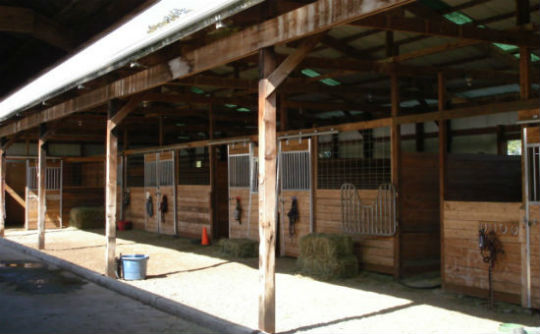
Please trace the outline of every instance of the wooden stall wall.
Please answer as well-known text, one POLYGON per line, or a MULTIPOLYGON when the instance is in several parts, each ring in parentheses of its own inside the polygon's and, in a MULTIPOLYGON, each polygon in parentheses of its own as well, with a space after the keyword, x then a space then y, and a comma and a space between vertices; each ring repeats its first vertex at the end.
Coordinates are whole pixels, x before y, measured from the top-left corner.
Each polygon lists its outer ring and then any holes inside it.
MULTIPOLYGON (((533 308, 540 309, 540 223, 540 204, 529 205, 529 220, 536 223, 531 224, 530 233, 530 249, 531 255, 530 259, 531 263, 530 265, 531 275, 531 303, 533 308)), ((522 267, 522 277, 525 277, 526 269, 526 229, 523 223, 520 232, 522 267)), ((523 294, 522 301, 522 306, 527 306, 523 297, 526 296, 524 288, 522 290, 523 294)), ((522 283, 525 287, 525 281, 522 280, 522 283)))
POLYGON ((258 219, 259 212, 258 211, 258 193, 251 193, 251 211, 249 207, 250 206, 249 199, 250 193, 249 188, 238 188, 234 187, 229 189, 230 200, 229 201, 229 227, 230 231, 229 238, 246 238, 254 240, 259 240, 258 219), (235 211, 238 197, 240 200, 240 204, 242 209, 240 221, 235 220, 233 212, 235 211), (248 214, 250 218, 248 220, 248 214))
POLYGON ((438 155, 431 153, 409 153, 403 152, 401 156, 400 183, 398 198, 400 245, 400 266, 402 275, 414 274, 423 272, 440 270, 440 216, 438 155))
MULTIPOLYGON (((392 274, 394 273, 394 240, 395 236, 389 237, 380 237, 352 236, 355 243, 355 250, 362 268, 367 270, 392 274)), ((338 189, 316 189, 316 199, 315 216, 317 217, 315 227, 317 233, 342 233, 341 210, 341 191, 338 189)), ((371 203, 376 199, 378 190, 358 190, 360 200, 366 203, 371 203)))
POLYGON ((487 226, 489 230, 494 230, 501 242, 504 252, 497 261, 494 268, 493 283, 496 299, 519 303, 521 292, 521 241, 524 233, 520 228, 522 203, 521 158, 511 156, 468 155, 449 154, 447 168, 447 184, 444 207, 444 241, 443 258, 444 268, 443 281, 446 288, 457 292, 486 297, 488 293, 488 265, 482 261, 478 243, 478 231, 481 226, 487 226))
POLYGON ((494 267, 493 274, 493 286, 496 300, 502 300, 516 303, 520 303, 521 285, 521 248, 520 241, 524 232, 519 229, 521 217, 520 213, 521 203, 481 202, 445 201, 444 210, 444 261, 445 267, 444 280, 446 289, 483 297, 488 297, 488 264, 483 262, 479 249, 478 238, 478 230, 486 224, 489 230, 495 230, 504 250, 504 254, 500 255, 494 267))
POLYGON ((212 233, 211 204, 211 187, 208 185, 179 185, 177 188, 178 232, 181 236, 196 238, 200 238, 203 228, 206 227, 210 238, 212 233))
POLYGON ((75 207, 104 207, 104 173, 104 162, 90 162, 74 163, 64 162, 63 167, 63 210, 62 214, 64 226, 68 226, 70 213, 71 209, 75 207))
MULTIPOLYGON (((62 221, 61 204, 61 190, 46 189, 46 202, 45 225, 45 229, 52 229, 59 228, 66 222, 62 221)), ((38 211, 38 189, 31 189, 26 186, 25 202, 26 200, 26 211, 25 228, 29 230, 37 229, 38 211)), ((58 161, 47 161, 47 167, 60 167, 60 162, 58 161)), ((36 166, 35 162, 31 162, 29 166, 36 166)))
POLYGON ((132 222, 134 228, 143 230, 145 229, 146 209, 146 200, 145 196, 144 187, 129 187, 129 192, 130 200, 129 205, 126 206, 125 211, 125 220, 132 222))

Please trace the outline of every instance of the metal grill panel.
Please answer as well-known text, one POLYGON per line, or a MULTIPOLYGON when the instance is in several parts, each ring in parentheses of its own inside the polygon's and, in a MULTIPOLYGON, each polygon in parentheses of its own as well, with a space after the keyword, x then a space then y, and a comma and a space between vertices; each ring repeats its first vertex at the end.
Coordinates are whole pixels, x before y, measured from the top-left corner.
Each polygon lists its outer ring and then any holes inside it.
POLYGON ((144 164, 144 186, 147 187, 155 187, 156 185, 157 171, 157 161, 145 161, 144 164))
POLYGON ((295 151, 293 152, 282 152, 280 161, 281 165, 281 174, 282 190, 309 190, 311 186, 310 155, 309 151, 295 151))
POLYGON ((363 204, 359 197, 357 189, 353 184, 346 183, 341 186, 342 225, 342 229, 345 233, 362 235, 385 236, 391 236, 395 234, 397 229, 396 190, 392 184, 383 184, 379 186, 377 196, 374 202, 370 204, 363 204))
POLYGON ((237 155, 229 155, 229 183, 230 187, 249 188, 250 184, 250 154, 239 154, 237 155))
MULTIPOLYGON (((47 190, 60 190, 62 181, 62 174, 61 167, 47 167, 46 170, 45 185, 47 190)), ((34 190, 38 189, 38 168, 34 166, 32 167, 28 167, 27 174, 27 185, 29 189, 34 190)))
POLYGON ((159 161, 159 174, 158 172, 159 178, 159 182, 160 186, 169 186, 174 184, 174 165, 173 160, 161 160, 163 161, 159 161))

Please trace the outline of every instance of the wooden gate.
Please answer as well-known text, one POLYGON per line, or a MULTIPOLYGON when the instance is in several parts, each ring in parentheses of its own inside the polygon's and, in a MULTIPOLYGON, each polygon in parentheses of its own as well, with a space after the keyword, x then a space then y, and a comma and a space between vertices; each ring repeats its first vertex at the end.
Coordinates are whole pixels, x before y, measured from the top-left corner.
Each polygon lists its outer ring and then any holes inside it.
POLYGON ((175 153, 171 151, 169 152, 151 153, 144 156, 144 181, 145 203, 145 230, 165 234, 173 235, 177 234, 176 199, 175 153))
MULTIPOLYGON (((46 183, 46 207, 45 228, 63 228, 62 213, 62 196, 63 184, 62 180, 63 176, 63 164, 61 160, 59 161, 47 161, 46 176, 45 185, 46 183)), ((36 162, 27 160, 26 167, 26 176, 25 199, 26 203, 25 218, 25 229, 37 229, 38 211, 38 170, 36 162)))

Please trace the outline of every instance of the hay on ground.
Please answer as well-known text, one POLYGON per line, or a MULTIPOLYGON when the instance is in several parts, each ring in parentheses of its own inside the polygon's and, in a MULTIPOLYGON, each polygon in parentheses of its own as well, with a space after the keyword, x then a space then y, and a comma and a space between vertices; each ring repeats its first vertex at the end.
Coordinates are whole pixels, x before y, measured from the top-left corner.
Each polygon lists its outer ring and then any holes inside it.
POLYGON ((105 223, 105 213, 103 207, 75 207, 70 210, 70 220, 69 222, 70 226, 75 227, 79 229, 90 229, 104 227, 105 223))
POLYGON ((355 276, 358 272, 358 261, 356 257, 353 253, 353 241, 349 236, 332 234, 310 234, 300 238, 300 254, 297 261, 298 266, 303 274, 314 276, 321 279, 328 280, 339 278, 346 278, 355 276))
POLYGON ((243 258, 254 257, 258 256, 258 242, 256 241, 243 238, 237 239, 221 239, 218 244, 220 248, 221 253, 229 256, 243 258))

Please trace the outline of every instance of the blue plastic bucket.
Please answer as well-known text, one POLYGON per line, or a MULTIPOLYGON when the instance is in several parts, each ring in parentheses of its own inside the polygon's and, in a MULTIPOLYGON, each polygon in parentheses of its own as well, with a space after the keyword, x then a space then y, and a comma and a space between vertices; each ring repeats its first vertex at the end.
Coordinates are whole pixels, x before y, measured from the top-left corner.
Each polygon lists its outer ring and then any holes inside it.
POLYGON ((126 280, 142 280, 146 278, 147 262, 149 255, 135 254, 133 255, 123 255, 121 258, 122 261, 123 277, 126 280))

